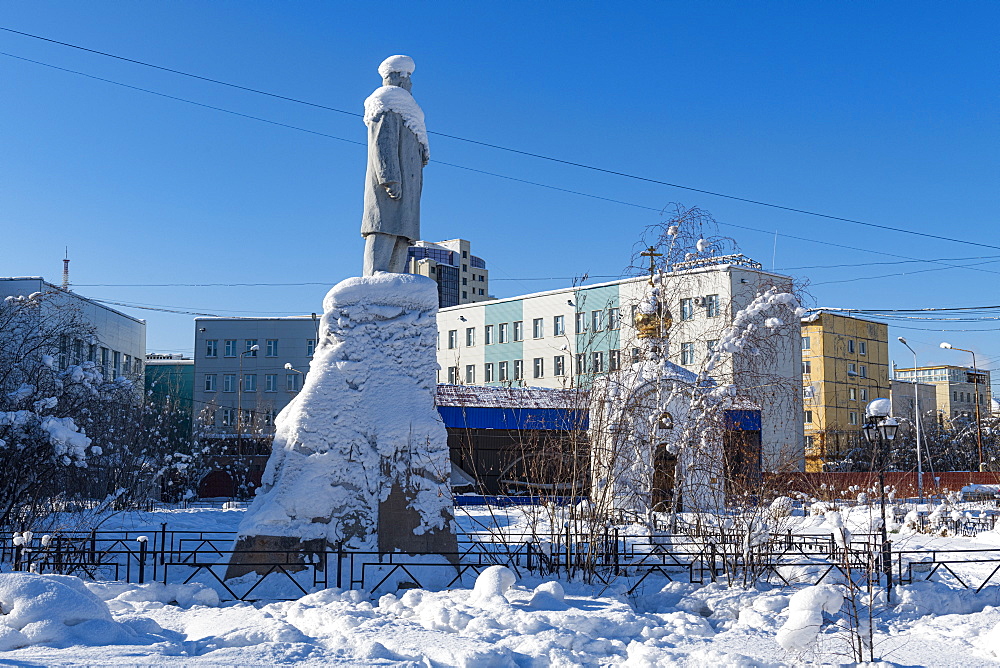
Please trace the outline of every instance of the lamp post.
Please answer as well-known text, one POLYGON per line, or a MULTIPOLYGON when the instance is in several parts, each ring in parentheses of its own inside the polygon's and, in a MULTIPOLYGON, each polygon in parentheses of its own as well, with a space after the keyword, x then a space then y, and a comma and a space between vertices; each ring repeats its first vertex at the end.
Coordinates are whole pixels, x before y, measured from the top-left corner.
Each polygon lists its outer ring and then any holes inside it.
POLYGON ((914 360, 913 367, 914 395, 914 419, 916 434, 916 448, 918 476, 918 494, 919 502, 923 503, 924 499, 923 488, 923 479, 921 445, 920 441, 921 431, 921 415, 919 407, 919 385, 917 381, 917 356, 915 351, 909 345, 905 338, 898 336, 898 341, 904 345, 913 355, 914 360))
POLYGON ((242 455, 242 424, 243 420, 242 405, 242 397, 244 377, 243 372, 243 360, 246 355, 256 356, 256 353, 259 349, 259 345, 255 344, 240 354, 239 359, 238 400, 237 413, 237 456, 242 455))
POLYGON ((886 457, 885 448, 886 442, 894 441, 898 428, 898 424, 895 418, 889 416, 891 405, 889 399, 875 399, 866 406, 865 417, 865 424, 862 429, 862 433, 866 441, 876 447, 878 466, 881 519, 881 542, 882 568, 886 578, 887 589, 891 591, 892 586, 891 557, 888 540, 885 501, 885 479, 886 457))
POLYGON ((980 472, 985 470, 984 465, 982 445, 982 438, 980 412, 980 397, 978 389, 978 369, 975 358, 975 353, 971 350, 954 347, 949 343, 943 342, 939 345, 943 349, 951 349, 971 353, 973 362, 973 376, 975 392, 975 405, 977 444, 979 467, 980 472))

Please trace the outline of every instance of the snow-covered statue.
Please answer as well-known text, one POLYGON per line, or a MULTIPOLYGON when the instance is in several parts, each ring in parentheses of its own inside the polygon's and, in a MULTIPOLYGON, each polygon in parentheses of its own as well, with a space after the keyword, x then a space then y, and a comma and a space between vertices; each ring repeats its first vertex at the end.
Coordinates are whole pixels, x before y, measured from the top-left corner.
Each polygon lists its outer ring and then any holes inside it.
POLYGON ((660 288, 651 286, 649 293, 637 307, 634 324, 641 343, 641 357, 628 368, 596 379, 591 391, 589 436, 591 444, 592 500, 596 507, 607 513, 622 513, 640 521, 652 511, 677 509, 682 494, 684 508, 690 510, 714 510, 721 502, 721 445, 696 428, 704 400, 711 393, 712 383, 669 361, 667 353, 668 335, 672 321, 669 311, 660 296, 660 288))
POLYGON ((377 271, 404 273, 409 245, 420 238, 419 210, 422 187, 422 171, 429 158, 428 140, 422 111, 410 93, 414 61, 406 55, 395 55, 382 62, 378 69, 384 84, 370 95, 364 105, 364 121, 368 128, 368 159, 361 233, 366 239, 363 275, 370 276, 377 271))
POLYGON ((402 273, 408 244, 418 237, 418 208, 421 186, 420 170, 428 157, 421 113, 407 91, 412 59, 394 55, 379 67, 387 84, 366 101, 366 119, 371 131, 364 231, 367 236, 364 277, 348 278, 330 289, 324 301, 317 346, 302 390, 277 417, 272 451, 257 494, 239 528, 239 541, 227 577, 239 577, 294 552, 300 565, 310 560, 305 555, 343 547, 363 551, 447 554, 452 561, 458 548, 452 525, 451 469, 446 430, 435 406, 438 291, 434 279, 402 273))

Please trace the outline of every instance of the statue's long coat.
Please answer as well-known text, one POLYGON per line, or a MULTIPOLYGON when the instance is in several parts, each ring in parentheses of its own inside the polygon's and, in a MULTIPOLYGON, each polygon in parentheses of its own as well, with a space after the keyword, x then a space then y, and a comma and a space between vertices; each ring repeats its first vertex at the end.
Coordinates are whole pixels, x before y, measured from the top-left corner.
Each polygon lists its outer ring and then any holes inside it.
POLYGON ((399 113, 386 111, 368 123, 369 132, 367 173, 361 234, 381 233, 400 236, 413 241, 420 239, 419 209, 422 186, 422 170, 425 163, 425 149, 416 136, 405 124, 399 113), (403 196, 397 200, 391 199, 382 184, 388 182, 397 182, 403 196))

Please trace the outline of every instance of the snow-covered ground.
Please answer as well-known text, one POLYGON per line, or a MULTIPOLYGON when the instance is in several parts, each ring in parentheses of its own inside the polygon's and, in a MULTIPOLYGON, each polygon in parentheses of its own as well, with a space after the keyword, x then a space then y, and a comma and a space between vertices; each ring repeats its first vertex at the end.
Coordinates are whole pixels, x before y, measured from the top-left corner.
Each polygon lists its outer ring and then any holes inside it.
MULTIPOLYGON (((835 608, 842 591, 834 579, 814 589, 760 585, 750 591, 717 584, 697 585, 650 578, 631 595, 632 580, 620 578, 609 587, 529 576, 494 567, 483 572, 473 586, 439 591, 412 589, 371 597, 363 592, 323 590, 287 602, 221 603, 217 592, 204 582, 185 585, 93 583, 67 576, 1 573, 0 583, 0 665, 267 665, 530 666, 612 665, 645 666, 756 666, 851 663, 848 634, 837 624, 844 612, 835 608), (809 619, 822 626, 809 629, 809 619)), ((945 575, 933 581, 897 586, 894 606, 876 605, 875 655, 892 664, 910 666, 1000 666, 1000 583, 987 585, 977 594, 945 575)), ((151 533, 166 521, 170 529, 225 531, 236 528, 244 511, 197 509, 120 514, 109 519, 101 528, 151 533)), ((1000 534, 988 531, 974 538, 909 535, 905 529, 892 535, 895 549, 1000 549, 1000 534)), ((522 509, 473 509, 459 519, 465 529, 502 526, 509 531, 523 531, 530 522, 522 509)), ((833 528, 824 515, 783 518, 773 531, 828 532, 833 528)), ((869 529, 873 510, 863 505, 845 514, 848 528, 857 532, 869 529)), ((958 575, 983 581, 997 563, 956 565, 958 575)))

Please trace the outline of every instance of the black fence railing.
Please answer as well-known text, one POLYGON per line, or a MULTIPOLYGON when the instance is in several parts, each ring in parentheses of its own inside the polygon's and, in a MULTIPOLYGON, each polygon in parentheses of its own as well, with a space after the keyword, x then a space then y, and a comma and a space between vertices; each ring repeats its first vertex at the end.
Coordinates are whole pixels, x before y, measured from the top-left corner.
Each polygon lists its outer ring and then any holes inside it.
POLYGON ((632 593, 653 579, 698 583, 717 582, 746 585, 759 580, 781 585, 813 584, 866 572, 902 584, 930 578, 944 578, 977 591, 1000 578, 1000 549, 894 550, 891 542, 884 546, 876 534, 855 534, 849 546, 839 545, 834 534, 772 534, 756 544, 741 532, 731 531, 707 535, 656 533, 650 535, 628 534, 614 528, 587 534, 567 530, 543 534, 461 534, 458 552, 432 555, 382 554, 343 548, 315 552, 234 550, 235 532, 172 531, 164 525, 154 532, 98 531, 0 538, 0 570, 70 574, 93 580, 177 583, 203 582, 212 585, 227 599, 247 601, 293 599, 319 589, 335 587, 375 592, 384 588, 469 586, 484 568, 502 564, 520 573, 584 579, 604 588, 623 582, 632 593), (226 570, 233 559, 254 568, 241 578, 226 579, 226 570), (883 571, 885 562, 893 565, 887 574, 883 571))

